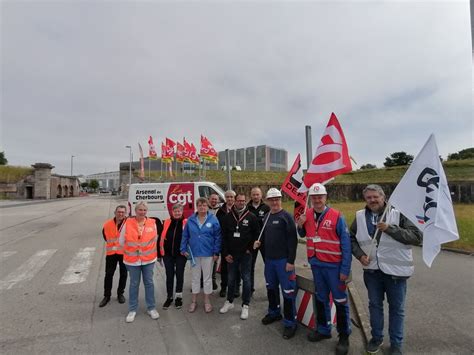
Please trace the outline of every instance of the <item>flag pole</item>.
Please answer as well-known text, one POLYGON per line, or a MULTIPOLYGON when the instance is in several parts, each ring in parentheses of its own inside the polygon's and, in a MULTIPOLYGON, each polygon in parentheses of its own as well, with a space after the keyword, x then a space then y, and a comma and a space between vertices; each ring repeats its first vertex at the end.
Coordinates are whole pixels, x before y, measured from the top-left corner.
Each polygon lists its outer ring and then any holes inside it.
MULTIPOLYGON (((377 237, 377 233, 380 231, 377 227, 373 237, 368 256, 370 262, 370 257, 372 253, 373 249, 376 244, 377 237)), ((382 215, 380 221, 383 221, 386 216, 387 213, 391 206, 389 202, 386 202, 386 206, 382 215)))
POLYGON ((151 181, 151 172, 150 168, 151 162, 150 157, 148 157, 148 179, 150 183, 151 181))

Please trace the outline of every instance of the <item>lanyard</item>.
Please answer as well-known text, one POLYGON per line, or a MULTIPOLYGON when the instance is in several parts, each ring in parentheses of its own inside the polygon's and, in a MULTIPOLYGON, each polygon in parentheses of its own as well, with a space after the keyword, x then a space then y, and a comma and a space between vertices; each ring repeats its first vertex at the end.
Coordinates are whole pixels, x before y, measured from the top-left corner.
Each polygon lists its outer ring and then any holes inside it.
MULTIPOLYGON (((317 220, 315 220, 316 224, 316 234, 318 233, 321 221, 323 220, 323 216, 325 216, 325 213, 328 208, 326 206, 325 208, 321 213, 321 214, 317 220)), ((314 211, 314 214, 313 219, 316 214, 316 211, 314 211)))
POLYGON ((234 213, 232 210, 232 214, 237 223, 236 228, 237 231, 239 228, 239 224, 245 217, 249 212, 249 210, 247 210, 238 220, 234 213))

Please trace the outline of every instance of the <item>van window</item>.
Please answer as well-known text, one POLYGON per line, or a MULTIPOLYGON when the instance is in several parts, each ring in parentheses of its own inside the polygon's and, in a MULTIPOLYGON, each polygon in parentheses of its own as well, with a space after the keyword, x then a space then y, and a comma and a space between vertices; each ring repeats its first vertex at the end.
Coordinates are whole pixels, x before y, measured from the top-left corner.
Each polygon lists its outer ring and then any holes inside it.
POLYGON ((217 194, 219 197, 220 204, 221 203, 225 202, 224 201, 218 192, 211 187, 207 186, 199 186, 198 189, 200 197, 210 198, 208 197, 212 194, 217 194))

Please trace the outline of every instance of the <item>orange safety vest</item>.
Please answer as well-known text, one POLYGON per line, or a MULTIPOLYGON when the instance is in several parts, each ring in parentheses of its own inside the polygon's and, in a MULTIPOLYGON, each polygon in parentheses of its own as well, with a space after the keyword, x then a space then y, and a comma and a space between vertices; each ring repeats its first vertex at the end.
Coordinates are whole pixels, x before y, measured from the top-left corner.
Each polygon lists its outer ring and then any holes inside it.
MULTIPOLYGON (((159 245, 160 247, 160 252, 161 256, 165 256, 164 245, 166 238, 167 232, 171 223, 171 219, 168 219, 164 221, 163 230, 161 236, 159 245)), ((182 225, 183 231, 187 221, 187 219, 183 219, 182 225)))
POLYGON ((138 225, 136 218, 128 218, 122 232, 124 232, 124 262, 130 265, 139 265, 149 263, 157 258, 157 230, 155 220, 150 218, 146 218, 145 221, 142 234, 139 234, 138 225))
POLYGON ((317 225, 314 216, 314 209, 312 208, 307 210, 305 226, 307 242, 307 256, 309 260, 312 257, 316 256, 318 260, 325 262, 330 262, 334 263, 342 261, 342 254, 340 246, 340 239, 336 232, 336 226, 341 212, 331 208, 328 209, 323 218, 317 225))
MULTIPOLYGON (((123 247, 119 243, 120 230, 117 227, 116 223, 113 218, 105 222, 103 226, 104 234, 106 238, 106 255, 123 254, 123 247)), ((122 223, 121 227, 123 227, 126 221, 125 219, 122 223)))

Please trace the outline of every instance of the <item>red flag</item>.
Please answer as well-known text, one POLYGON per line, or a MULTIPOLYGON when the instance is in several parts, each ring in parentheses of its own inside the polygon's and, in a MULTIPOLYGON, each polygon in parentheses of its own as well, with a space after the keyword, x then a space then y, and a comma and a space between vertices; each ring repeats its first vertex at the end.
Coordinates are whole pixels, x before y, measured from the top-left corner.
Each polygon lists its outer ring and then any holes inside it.
POLYGON ((217 163, 218 159, 218 155, 212 144, 205 136, 201 135, 201 146, 200 153, 201 157, 205 160, 208 160, 217 163))
POLYGON ((193 164, 199 164, 200 162, 200 158, 197 153, 197 150, 193 143, 191 143, 191 147, 190 158, 193 164))
POLYGON ((177 146, 176 153, 176 161, 182 163, 184 162, 184 146, 180 143, 178 142, 176 146, 177 146))
POLYGON ((161 156, 162 162, 167 163, 171 161, 169 156, 168 155, 168 151, 166 145, 163 143, 161 143, 161 156))
POLYGON ((303 183, 298 192, 305 192, 313 184, 318 182, 321 183, 341 174, 352 171, 352 167, 344 134, 335 114, 333 112, 327 125, 310 166, 303 180, 303 183))
POLYGON ((301 161, 300 154, 298 154, 281 188, 281 190, 291 197, 294 200, 298 202, 303 205, 307 204, 306 203, 306 194, 297 192, 302 185, 303 173, 301 167, 301 161))
POLYGON ((174 148, 176 144, 174 141, 168 138, 166 138, 166 158, 168 162, 172 162, 174 158, 174 148))
POLYGON ((139 178, 143 181, 145 177, 144 166, 144 161, 143 150, 140 144, 141 143, 138 143, 140 154, 140 173, 139 178))
POLYGON ((189 143, 187 142, 185 138, 183 140, 184 151, 183 156, 185 162, 192 162, 190 155, 191 153, 191 147, 189 143))
POLYGON ((149 147, 149 159, 154 160, 158 159, 157 158, 157 155, 153 141, 152 136, 150 136, 148 141, 149 147))

